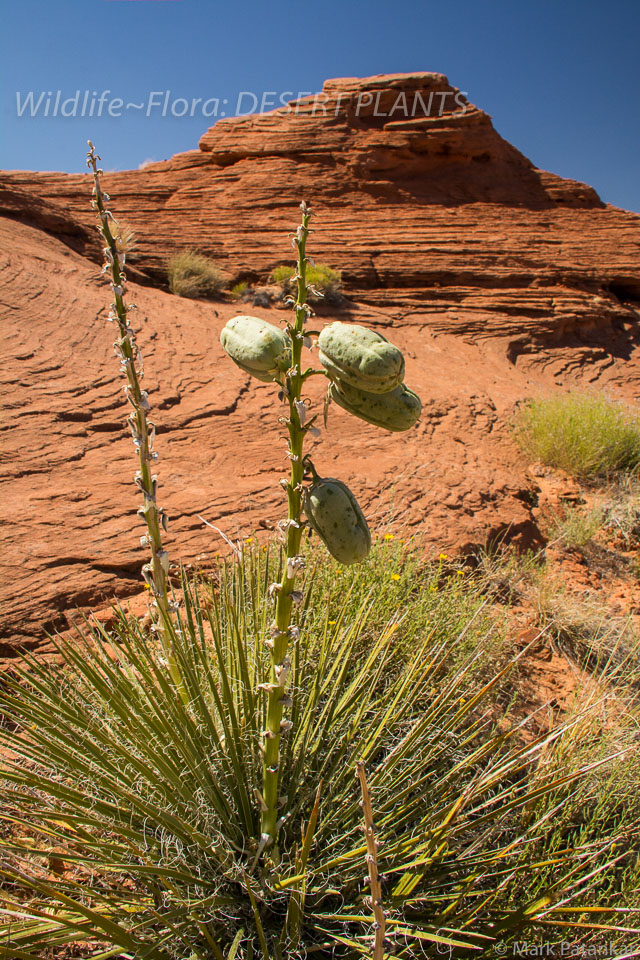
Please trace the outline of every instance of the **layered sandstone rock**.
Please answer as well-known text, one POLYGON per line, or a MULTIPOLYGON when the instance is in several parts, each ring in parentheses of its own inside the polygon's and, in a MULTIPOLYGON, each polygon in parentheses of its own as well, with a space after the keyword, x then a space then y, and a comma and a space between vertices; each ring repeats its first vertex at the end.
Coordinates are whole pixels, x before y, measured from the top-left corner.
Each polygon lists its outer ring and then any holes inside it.
MULTIPOLYGON (((377 527, 406 525, 434 549, 470 549, 500 535, 532 543, 536 536, 527 468, 509 437, 508 421, 516 401, 543 388, 596 380, 630 397, 639 395, 638 337, 640 217, 603 204, 591 188, 538 170, 494 131, 489 117, 470 103, 438 73, 328 81, 320 98, 307 98, 270 114, 221 121, 201 138, 200 149, 142 169, 105 176, 115 213, 137 233, 130 293, 139 305, 150 398, 157 412, 161 500, 174 519, 169 546, 172 556, 189 561, 222 548, 198 517, 203 515, 233 537, 272 527, 283 510, 277 478, 284 467, 269 387, 251 381, 222 359, 218 330, 238 309, 232 304, 182 301, 161 289, 170 253, 190 246, 216 259, 230 280, 265 280, 275 265, 292 259, 288 235, 297 225, 299 198, 308 198, 315 209, 312 255, 343 270, 348 299, 340 310, 322 308, 320 322, 338 317, 365 323, 389 335, 407 354, 407 381, 424 399, 424 416, 409 434, 391 437, 336 410, 313 458, 323 470, 350 483, 377 527)), ((8 639, 41 637, 43 625, 64 626, 69 609, 140 588, 133 454, 124 427, 124 401, 105 312, 109 290, 98 277, 99 251, 86 176, 16 172, 0 175, 3 307, 2 561, 3 636, 8 639)), ((276 323, 285 316, 274 306, 261 313, 276 323)))

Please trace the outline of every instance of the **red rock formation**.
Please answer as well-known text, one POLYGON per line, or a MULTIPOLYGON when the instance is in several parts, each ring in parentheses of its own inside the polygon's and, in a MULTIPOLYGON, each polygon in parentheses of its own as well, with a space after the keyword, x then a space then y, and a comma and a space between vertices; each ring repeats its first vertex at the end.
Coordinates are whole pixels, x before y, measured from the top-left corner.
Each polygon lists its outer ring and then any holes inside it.
MULTIPOLYGON (((223 120, 204 135, 197 150, 142 169, 105 176, 115 213, 137 232, 132 293, 139 304, 148 384, 158 414, 161 499, 172 517, 171 555, 187 560, 220 548, 198 513, 236 537, 273 524, 282 511, 276 479, 283 468, 269 387, 251 381, 222 359, 218 332, 237 306, 184 301, 150 285, 164 279, 169 254, 188 245, 216 259, 230 279, 265 279, 274 266, 292 259, 287 235, 297 224, 299 198, 310 199, 316 211, 313 256, 343 270, 349 300, 339 314, 326 307, 321 319, 340 315, 385 331, 407 354, 407 381, 424 398, 424 417, 410 434, 392 437, 336 411, 316 455, 319 466, 351 483, 376 525, 407 524, 436 548, 464 548, 502 534, 528 539, 536 535, 524 465, 508 435, 508 418, 517 399, 545 387, 595 379, 638 397, 639 216, 602 204, 591 188, 538 170, 495 132, 487 115, 471 105, 439 73, 327 81, 321 99, 309 98, 269 114, 223 120)), ((86 176, 15 172, 0 175, 4 321, 2 514, 4 637, 39 638, 43 624, 63 626, 68 609, 139 589, 142 550, 137 548, 136 493, 131 481, 135 467, 124 427, 123 397, 106 317, 107 290, 94 263, 100 259, 86 176)), ((285 316, 273 307, 265 314, 276 321, 285 316)))

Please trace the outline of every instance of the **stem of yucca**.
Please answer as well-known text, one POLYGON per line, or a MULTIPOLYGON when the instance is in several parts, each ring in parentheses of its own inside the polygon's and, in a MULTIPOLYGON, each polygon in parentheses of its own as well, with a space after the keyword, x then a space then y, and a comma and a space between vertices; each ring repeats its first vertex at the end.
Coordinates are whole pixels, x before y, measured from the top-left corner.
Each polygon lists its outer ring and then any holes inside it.
POLYGON ((286 484, 288 503, 288 516, 285 527, 285 560, 281 583, 274 585, 276 597, 275 615, 268 644, 271 656, 269 683, 265 685, 268 693, 268 701, 264 748, 261 836, 261 848, 272 847, 276 841, 278 826, 278 797, 281 735, 290 729, 291 722, 283 719, 283 709, 291 703, 287 691, 287 680, 290 668, 288 652, 290 642, 297 640, 298 628, 291 625, 292 608, 296 598, 295 581, 303 566, 300 550, 302 527, 300 518, 303 500, 303 480, 305 469, 303 458, 304 437, 310 425, 305 425, 305 407, 302 397, 302 390, 307 374, 302 371, 301 362, 305 322, 310 312, 307 302, 306 270, 307 266, 306 247, 311 213, 306 204, 301 203, 302 221, 293 240, 297 248, 297 299, 295 303, 295 323, 286 327, 292 341, 292 356, 291 367, 286 373, 284 390, 289 409, 287 424, 289 436, 290 479, 286 484))
POLYGON ((125 253, 119 249, 110 227, 112 216, 106 205, 109 197, 102 189, 100 179, 102 171, 98 166, 99 158, 89 140, 88 164, 94 177, 93 204, 98 213, 100 230, 105 242, 104 253, 105 259, 104 272, 110 274, 114 299, 109 318, 117 324, 119 335, 113 346, 127 381, 125 388, 127 398, 132 407, 132 412, 127 419, 139 460, 139 469, 134 481, 143 495, 143 504, 137 512, 147 525, 147 534, 141 538, 142 544, 150 548, 151 562, 144 565, 142 571, 152 597, 149 607, 156 630, 162 643, 172 678, 182 694, 184 686, 175 659, 166 642, 166 633, 170 620, 170 602, 168 592, 169 555, 162 545, 162 529, 167 529, 168 519, 163 509, 157 506, 157 477, 151 472, 151 464, 158 458, 153 449, 155 426, 147 417, 149 405, 147 392, 141 388, 142 359, 133 328, 129 325, 128 314, 136 305, 125 303, 126 277, 124 271, 125 253))
POLYGON ((356 775, 359 779, 362 797, 361 805, 363 810, 364 824, 367 852, 365 858, 370 889, 370 903, 374 917, 373 928, 374 932, 372 960, 384 960, 384 950, 386 915, 383 908, 382 891, 378 867, 378 858, 377 851, 379 844, 375 836, 375 828, 370 794, 366 778, 364 763, 358 762, 356 766, 356 775))

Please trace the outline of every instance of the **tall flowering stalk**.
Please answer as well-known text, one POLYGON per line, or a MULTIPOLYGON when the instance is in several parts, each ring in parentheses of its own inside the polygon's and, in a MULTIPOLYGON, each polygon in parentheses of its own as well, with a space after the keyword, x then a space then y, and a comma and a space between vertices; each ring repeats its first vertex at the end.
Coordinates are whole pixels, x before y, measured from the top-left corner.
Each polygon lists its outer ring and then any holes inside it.
MULTIPOLYGON (((100 178, 103 172, 98 165, 100 158, 90 140, 87 163, 93 174, 94 183, 92 205, 99 215, 99 228, 105 243, 103 273, 109 275, 114 298, 110 308, 108 320, 117 324, 118 336, 114 343, 114 350, 126 380, 125 393, 132 410, 127 419, 139 461, 139 468, 133 480, 143 496, 143 502, 137 513, 145 523, 148 531, 141 537, 141 544, 150 548, 151 560, 143 566, 142 572, 151 595, 150 612, 157 632, 164 643, 171 607, 168 590, 169 554, 163 545, 162 534, 168 527, 167 515, 157 502, 157 476, 152 473, 152 465, 159 455, 153 450, 156 426, 148 417, 150 408, 147 391, 142 388, 140 383, 144 375, 141 352, 128 316, 137 306, 125 301, 126 283, 125 265, 126 253, 119 246, 110 225, 116 221, 106 205, 111 198, 102 190, 100 178)), ((167 656, 174 680, 178 683, 177 669, 172 657, 167 656)))
POLYGON ((306 422, 307 408, 301 396, 304 381, 316 371, 302 371, 302 349, 305 338, 304 324, 311 311, 307 303, 306 269, 309 261, 305 253, 311 213, 304 201, 301 205, 302 221, 293 240, 297 253, 297 298, 294 304, 295 321, 286 328, 291 341, 291 366, 284 376, 284 394, 290 411, 286 423, 289 436, 288 455, 291 465, 289 482, 283 481, 288 501, 288 518, 282 525, 285 539, 285 559, 281 582, 272 586, 275 597, 275 615, 268 644, 271 660, 269 683, 264 685, 268 695, 266 728, 264 734, 263 786, 261 826, 261 847, 268 847, 275 843, 278 826, 278 795, 281 737, 290 730, 292 722, 283 718, 284 710, 292 704, 287 689, 287 682, 290 669, 289 645, 298 640, 298 627, 291 624, 293 606, 299 595, 295 590, 295 580, 304 567, 300 549, 302 531, 303 483, 305 468, 303 451, 305 435, 312 428, 312 421, 306 422))
POLYGON ((311 262, 306 253, 311 211, 305 202, 301 203, 302 221, 292 241, 297 253, 297 298, 291 301, 295 317, 283 330, 259 318, 245 315, 232 318, 221 331, 222 348, 241 369, 265 383, 279 383, 289 416, 280 418, 288 430, 289 479, 281 481, 287 494, 288 516, 280 524, 284 542, 284 565, 280 582, 272 584, 270 591, 275 600, 274 616, 266 642, 270 654, 269 681, 260 685, 267 695, 266 722, 262 735, 263 767, 262 792, 258 793, 261 806, 261 832, 258 854, 270 849, 278 860, 277 836, 284 819, 279 816, 279 792, 282 736, 292 730, 292 721, 284 714, 293 704, 287 685, 291 667, 290 648, 299 641, 299 628, 292 620, 293 606, 303 598, 295 583, 305 564, 299 550, 304 523, 308 523, 336 560, 346 565, 366 559, 372 544, 367 522, 354 495, 342 481, 319 476, 309 456, 303 453, 306 433, 318 433, 302 394, 307 378, 318 374, 329 379, 327 405, 332 400, 356 417, 391 431, 405 431, 415 423, 420 411, 420 399, 403 383, 404 359, 400 351, 379 334, 360 326, 335 322, 321 330, 317 342, 321 370, 302 366, 302 346, 312 347, 304 323, 312 313, 306 294, 319 292, 307 284, 307 269, 311 262), (311 480, 307 486, 303 485, 307 471, 311 480))

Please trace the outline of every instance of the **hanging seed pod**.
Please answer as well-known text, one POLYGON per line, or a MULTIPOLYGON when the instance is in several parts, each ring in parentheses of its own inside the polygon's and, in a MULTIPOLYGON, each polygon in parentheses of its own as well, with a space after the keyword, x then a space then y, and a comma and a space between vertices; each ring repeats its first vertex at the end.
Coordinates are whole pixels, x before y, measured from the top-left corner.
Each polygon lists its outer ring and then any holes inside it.
POLYGON ((398 387, 403 381, 405 364, 401 351, 379 334, 363 326, 344 323, 337 321, 325 327, 318 338, 319 360, 332 379, 372 393, 386 393, 398 387))
POLYGON ((395 432, 405 431, 411 428, 419 418, 422 407, 420 399, 415 393, 403 384, 388 393, 381 394, 366 392, 344 382, 330 384, 328 396, 349 413, 376 426, 395 432))
POLYGON ((220 341, 224 349, 233 361, 243 370, 263 382, 271 382, 281 377, 282 373, 291 366, 291 345, 289 337, 278 327, 264 320, 249 315, 240 315, 229 320, 221 332, 220 341))
POLYGON ((315 481, 305 494, 305 512, 311 526, 324 542, 331 555, 342 564, 348 565, 364 560, 371 549, 371 535, 365 518, 355 497, 346 485, 340 481, 332 478, 322 478, 315 481))

